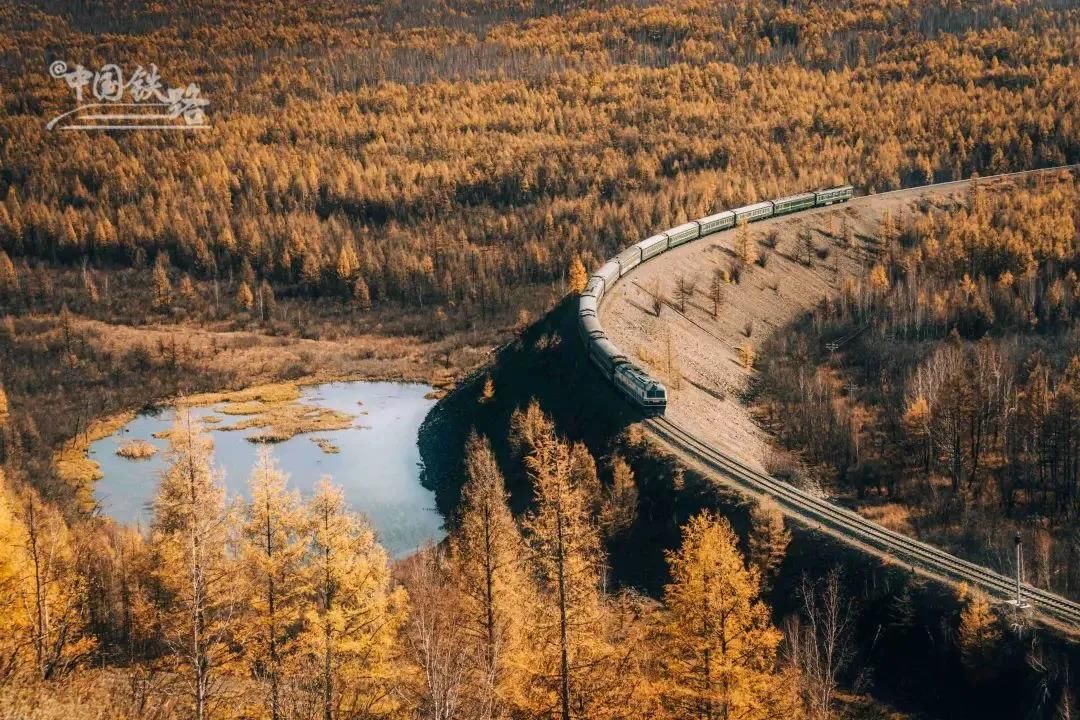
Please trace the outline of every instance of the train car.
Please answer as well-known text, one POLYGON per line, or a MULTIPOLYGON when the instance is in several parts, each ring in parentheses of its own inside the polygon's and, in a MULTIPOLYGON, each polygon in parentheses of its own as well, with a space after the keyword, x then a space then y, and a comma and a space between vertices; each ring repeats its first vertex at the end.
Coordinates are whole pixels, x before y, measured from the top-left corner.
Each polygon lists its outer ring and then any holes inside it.
POLYGON ((590 315, 594 317, 597 316, 598 302, 595 296, 583 294, 579 298, 579 315, 583 316, 590 315))
POLYGON ((611 378, 614 371, 617 366, 627 362, 626 358, 610 340, 605 337, 593 338, 589 343, 589 357, 599 367, 606 377, 611 378))
POLYGON ((732 211, 728 210, 701 218, 697 221, 700 229, 700 235, 703 236, 726 229, 733 227, 735 224, 735 215, 732 211))
POLYGON ((733 209, 732 211, 734 215, 736 224, 744 220, 748 222, 753 222, 767 218, 773 215, 773 205, 771 201, 766 201, 733 209))
POLYGON ((774 214, 777 215, 800 211, 809 208, 814 207, 816 203, 816 193, 812 192, 807 192, 773 200, 774 214))
POLYGON ((815 192, 815 206, 822 206, 830 205, 837 202, 845 202, 849 200, 853 197, 853 188, 850 184, 815 192))
POLYGON ((642 261, 642 249, 636 246, 632 246, 618 254, 615 259, 620 267, 620 277, 626 274, 639 265, 642 261))
POLYGON ((598 296, 598 300, 612 288, 615 282, 617 282, 620 276, 620 266, 614 259, 607 262, 593 274, 593 277, 597 277, 601 279, 603 287, 603 292, 598 296))
POLYGON ((646 261, 668 249, 668 238, 666 234, 656 234, 634 245, 641 250, 642 262, 646 261))
POLYGON ((590 343, 597 339, 605 339, 606 335, 597 317, 595 316, 584 316, 579 316, 579 329, 585 342, 590 343))
POLYGON ((668 236, 668 248, 670 249, 700 237, 700 227, 696 221, 691 221, 667 230, 664 234, 668 236))
POLYGON ((581 294, 582 297, 586 296, 590 296, 594 298, 598 304, 602 300, 604 293, 604 288, 605 284, 603 278, 597 275, 591 276, 585 289, 581 294))
POLYGON ((666 409, 666 389, 661 383, 651 377, 642 369, 626 361, 614 368, 613 379, 616 386, 621 391, 648 416, 656 416, 663 415, 666 409))

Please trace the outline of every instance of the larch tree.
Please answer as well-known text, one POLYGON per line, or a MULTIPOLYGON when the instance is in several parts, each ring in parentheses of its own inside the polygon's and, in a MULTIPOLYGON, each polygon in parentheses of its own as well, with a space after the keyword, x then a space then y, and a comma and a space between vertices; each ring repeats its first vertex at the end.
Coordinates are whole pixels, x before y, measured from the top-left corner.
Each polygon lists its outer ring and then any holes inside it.
POLYGON ((250 287, 246 281, 241 281, 238 287, 236 297, 236 301, 240 308, 246 311, 250 311, 254 306, 254 295, 250 287))
POLYGON ((368 284, 362 276, 358 276, 353 284, 353 297, 356 304, 361 310, 369 310, 372 305, 370 290, 368 284))
POLYGON ((606 608, 601 589, 605 562, 599 534, 592 520, 587 490, 574 484, 573 478, 581 473, 575 468, 571 447, 556 436, 550 421, 539 423, 540 433, 532 438, 532 449, 524 461, 534 487, 535 507, 526 520, 526 528, 543 591, 535 629, 535 650, 540 654, 534 686, 540 693, 538 708, 562 719, 600 717, 614 707, 604 699, 604 692, 619 680, 607 676, 610 649, 606 643, 606 608))
POLYGON ((168 308, 171 302, 172 296, 172 289, 167 270, 167 263, 164 254, 158 256, 158 261, 155 263, 153 271, 153 307, 160 311, 168 308))
POLYGON ((588 275, 585 267, 579 255, 575 255, 569 266, 568 280, 570 292, 576 294, 580 293, 585 290, 588 283, 588 275))
POLYGON ((750 561, 757 569, 764 584, 771 583, 779 566, 783 561, 791 536, 785 525, 784 518, 779 506, 773 500, 763 499, 755 503, 751 510, 751 529, 749 541, 750 561))
POLYGON ((26 617, 21 626, 30 633, 27 644, 32 650, 32 666, 40 679, 48 680, 62 674, 84 659, 96 644, 87 631, 86 586, 66 522, 55 509, 44 503, 33 488, 25 486, 16 491, 12 499, 19 531, 15 554, 17 566, 22 570, 18 585, 20 596, 19 605, 26 617))
POLYGON ((635 476, 629 464, 619 455, 615 455, 611 462, 612 482, 605 490, 599 518, 600 525, 606 537, 612 537, 630 528, 636 520, 639 497, 635 476))
POLYGON ((169 464, 162 477, 153 504, 151 543, 154 560, 154 576, 161 589, 160 595, 164 637, 176 660, 178 674, 186 680, 193 718, 203 720, 212 714, 219 691, 221 669, 232 657, 227 642, 236 607, 235 565, 228 550, 235 530, 232 514, 227 506, 221 475, 212 462, 212 441, 188 410, 180 414, 170 433, 169 464))
POLYGON ((450 540, 453 575, 461 594, 463 619, 475 649, 472 684, 475 697, 475 717, 487 719, 502 717, 519 692, 528 663, 526 629, 535 601, 535 589, 531 584, 527 563, 528 552, 509 507, 504 480, 488 441, 473 433, 468 439, 466 449, 466 469, 468 478, 462 490, 459 520, 450 540))
POLYGON ((300 618, 303 591, 302 564, 306 549, 305 519, 298 492, 287 489, 288 477, 278 467, 269 450, 263 448, 249 480, 250 497, 241 530, 239 555, 244 583, 244 612, 240 617, 238 642, 254 675, 264 681, 267 687, 267 709, 272 720, 283 717, 282 698, 282 675, 294 649, 294 629, 300 618))
POLYGON ((407 598, 404 589, 392 585, 387 552, 377 543, 374 533, 367 523, 347 508, 342 491, 323 478, 306 508, 311 535, 305 581, 309 594, 306 602, 305 625, 300 637, 300 648, 316 688, 315 703, 323 720, 372 715, 387 711, 394 706, 393 680, 395 675, 393 656, 397 634, 405 619, 407 598))
POLYGON ((965 603, 960 615, 960 622, 957 637, 963 662, 968 671, 976 678, 983 678, 990 674, 995 666, 1002 636, 1000 624, 986 595, 976 590, 961 587, 958 594, 965 603))
MULTIPOLYGON (((30 622, 21 602, 23 581, 26 574, 21 553, 6 551, 0 554, 0 684, 4 683, 21 667, 30 666, 26 653, 32 646, 33 633, 30 622)), ((22 542, 23 532, 13 505, 14 498, 7 485, 3 470, 0 468, 0 548, 18 548, 22 542)))
POLYGON ((664 600, 668 618, 664 635, 666 650, 663 657, 665 705, 678 717, 708 720, 727 718, 774 718, 778 709, 772 706, 777 694, 776 657, 781 634, 771 625, 768 607, 759 599, 760 579, 756 567, 747 568, 737 548, 737 538, 727 520, 706 512, 693 517, 682 529, 683 540, 679 551, 667 554, 672 580, 665 588, 664 600))
POLYGON ((734 249, 737 256, 748 268, 757 258, 757 253, 751 238, 747 220, 744 218, 739 221, 736 230, 734 244, 734 249))
POLYGON ((0 249, 0 291, 10 296, 12 296, 19 291, 20 285, 18 275, 15 267, 7 253, 0 249))

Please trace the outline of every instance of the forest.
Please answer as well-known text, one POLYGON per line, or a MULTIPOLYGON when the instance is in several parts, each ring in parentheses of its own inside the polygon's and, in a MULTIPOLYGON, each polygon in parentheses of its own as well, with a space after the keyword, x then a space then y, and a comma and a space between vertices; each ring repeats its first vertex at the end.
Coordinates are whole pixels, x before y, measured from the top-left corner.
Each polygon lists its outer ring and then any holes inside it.
MULTIPOLYGON (((838 702, 840 677, 850 659, 853 608, 838 571, 820 580, 804 579, 804 610, 778 629, 761 597, 791 538, 777 507, 757 505, 747 556, 728 520, 705 510, 685 524, 681 546, 667 556, 671 577, 660 600, 607 587, 604 542, 631 523, 638 504, 633 471, 617 454, 600 468, 585 446, 563 439, 535 402, 513 416, 508 440, 534 487, 534 505, 519 523, 510 512, 503 476, 487 438, 469 437, 461 506, 448 542, 392 564, 365 521, 346 507, 340 490, 327 478, 303 501, 266 449, 251 473, 248 501, 226 496, 207 433, 190 414, 180 414, 170 434, 169 464, 158 486, 148 533, 99 517, 72 528, 19 477, 5 477, 0 512, 0 542, 12 552, 0 555, 0 703, 12 717, 125 718, 618 718, 830 718, 838 702)), ((971 595, 958 622, 957 651, 985 658, 1009 643, 984 597, 971 595)))
POLYGON ((955 207, 925 207, 901 217, 884 216, 874 240, 879 254, 864 280, 850 280, 841 298, 822 304, 800 323, 773 336, 762 353, 759 410, 765 422, 809 464, 808 478, 842 490, 881 519, 1013 574, 1013 535, 1019 531, 1027 548, 1027 580, 1072 597, 1080 596, 1080 480, 1077 458, 1080 363, 1074 319, 1080 307, 1080 283, 1076 271, 1080 257, 1080 184, 1074 171, 988 192, 974 179, 964 201, 955 207), (858 335, 834 354, 825 346, 858 335))
MULTIPOLYGON (((698 0, 265 0, 100 1, 22 0, 0 4, 0 486, 0 685, 0 708, 22 718, 617 718, 823 718, 865 710, 839 689, 850 682, 850 606, 839 574, 804 579, 798 613, 777 618, 762 598, 787 541, 782 519, 763 506, 748 540, 713 513, 693 517, 669 557, 665 590, 655 598, 609 585, 605 549, 635 510, 632 458, 594 458, 534 408, 523 407, 506 433, 535 492, 528 512, 513 518, 484 438, 469 441, 462 504, 447 544, 394 563, 329 482, 312 498, 295 497, 269 455, 252 474, 252 503, 224 496, 200 427, 179 425, 148 529, 123 528, 97 514, 91 476, 71 466, 97 419, 135 411, 186 392, 343 374, 418 379, 462 377, 567 294, 569 276, 656 230, 731 205, 849 181, 862 192, 1080 161, 1080 8, 1067 0, 759 0, 725 4, 698 0), (48 73, 52 64, 157 68, 170 86, 198 84, 212 129, 194 134, 48 131, 46 123, 75 104, 71 88, 48 73)), ((813 335, 791 362, 819 385, 812 399, 783 367, 784 345, 762 354, 761 373, 778 381, 770 412, 791 418, 781 437, 820 466, 845 458, 829 477, 865 497, 902 499, 918 531, 982 557, 1018 524, 1035 542, 1038 582, 1075 595, 1078 563, 1066 532, 1077 516, 1077 452, 1071 405, 1080 373, 1062 347, 1077 300, 1075 218, 1056 218, 1052 208, 1077 201, 1075 185, 1064 181, 1005 198, 974 196, 967 210, 899 219, 881 232, 890 258, 799 336, 871 324, 912 360, 879 398, 869 364, 821 370, 813 335), (994 541, 964 536, 955 509, 995 532, 994 541), (793 424, 828 417, 827 447, 793 424), (861 383, 855 410, 839 401, 843 381, 861 383), (967 382, 987 367, 999 368, 993 388, 967 382)), ((960 659, 974 688, 996 681, 992 660, 1016 643, 981 596, 965 593, 941 645, 960 659)), ((1068 692, 1047 701, 1071 712, 1068 692)))

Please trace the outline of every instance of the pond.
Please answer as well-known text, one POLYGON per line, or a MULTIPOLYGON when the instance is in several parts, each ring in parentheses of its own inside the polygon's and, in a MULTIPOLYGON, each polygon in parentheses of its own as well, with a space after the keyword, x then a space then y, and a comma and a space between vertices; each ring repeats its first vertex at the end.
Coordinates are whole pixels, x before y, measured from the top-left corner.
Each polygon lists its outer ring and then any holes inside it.
MULTIPOLYGON (((368 518, 389 553, 399 558, 430 542, 438 542, 443 536, 443 518, 436 509, 434 493, 421 484, 423 469, 417 443, 417 431, 435 401, 424 396, 432 389, 424 385, 386 382, 342 382, 303 387, 296 402, 350 416, 343 429, 304 432, 269 446, 281 469, 289 474, 289 484, 307 498, 321 477, 328 474, 342 489, 349 504, 368 518)), ((96 483, 95 496, 104 513, 120 522, 147 526, 151 518, 150 508, 165 461, 169 440, 154 436, 171 429, 176 411, 167 407, 156 414, 141 414, 113 435, 92 443, 88 455, 100 465, 104 477, 96 483), (117 450, 134 440, 149 442, 159 451, 147 459, 128 459, 117 454, 117 450)), ((247 437, 264 432, 261 428, 222 429, 245 418, 224 413, 226 403, 192 408, 193 415, 204 420, 213 439, 215 464, 223 473, 228 494, 246 496, 249 475, 262 444, 249 441, 247 437)))

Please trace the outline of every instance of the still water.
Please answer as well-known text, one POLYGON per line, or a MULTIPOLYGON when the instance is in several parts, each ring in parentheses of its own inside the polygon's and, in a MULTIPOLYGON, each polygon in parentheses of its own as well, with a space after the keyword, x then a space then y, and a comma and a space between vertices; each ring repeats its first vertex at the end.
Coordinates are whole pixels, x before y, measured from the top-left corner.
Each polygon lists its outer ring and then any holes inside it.
MULTIPOLYGON (((393 556, 400 557, 443 537, 442 518, 435 508, 435 494, 421 485, 422 466, 417 443, 418 428, 435 401, 424 397, 432 389, 424 385, 382 382, 348 382, 302 387, 299 402, 337 410, 356 416, 350 429, 301 434, 270 447, 281 469, 290 474, 289 483, 307 498, 323 474, 343 488, 347 502, 369 519, 382 543, 393 556), (340 449, 337 454, 326 454, 311 438, 326 438, 340 449)), ((150 518, 149 507, 165 464, 168 441, 152 436, 173 426, 174 410, 170 408, 153 415, 140 415, 112 436, 92 443, 89 456, 100 464, 104 477, 96 484, 95 495, 105 513, 123 523, 147 525, 150 518), (116 455, 117 448, 133 439, 154 443, 159 452, 147 460, 131 460, 116 455)), ((261 445, 245 439, 260 429, 227 431, 206 424, 215 444, 215 463, 223 473, 228 494, 247 496, 247 481, 261 445)), ((244 418, 220 415, 220 405, 193 408, 194 417, 219 416, 225 425, 244 418)))

